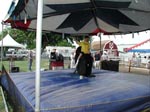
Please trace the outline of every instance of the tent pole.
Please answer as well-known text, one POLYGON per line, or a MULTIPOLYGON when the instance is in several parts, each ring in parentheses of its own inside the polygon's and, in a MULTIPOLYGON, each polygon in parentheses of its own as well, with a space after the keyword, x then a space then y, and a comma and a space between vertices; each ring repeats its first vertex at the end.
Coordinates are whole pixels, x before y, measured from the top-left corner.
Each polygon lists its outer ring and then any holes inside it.
MULTIPOLYGON (((99 38, 100 38, 100 55, 103 55, 101 53, 102 48, 101 48, 101 33, 99 33, 99 38)), ((101 69, 101 61, 100 61, 100 63, 99 63, 99 69, 101 69)), ((101 59, 100 59, 101 60, 101 59)))
POLYGON ((65 38, 65 34, 63 32, 62 34, 62 38, 64 39, 65 38))
POLYGON ((2 32, 1 43, 2 41, 1 48, 1 71, 2 71, 3 59, 3 24, 4 22, 3 21, 1 22, 2 26, 2 32))
POLYGON ((101 32, 100 34, 100 52, 102 50, 101 45, 101 40, 102 42, 101 37, 101 32))
POLYGON ((102 49, 101 48, 101 33, 98 33, 97 35, 100 39, 100 53, 102 49))
POLYGON ((40 112, 40 77, 41 79, 40 74, 40 70, 41 54, 41 48, 42 32, 42 26, 43 10, 43 0, 38 0, 38 5, 37 18, 37 22, 36 37, 36 66, 35 81, 35 112, 40 112))

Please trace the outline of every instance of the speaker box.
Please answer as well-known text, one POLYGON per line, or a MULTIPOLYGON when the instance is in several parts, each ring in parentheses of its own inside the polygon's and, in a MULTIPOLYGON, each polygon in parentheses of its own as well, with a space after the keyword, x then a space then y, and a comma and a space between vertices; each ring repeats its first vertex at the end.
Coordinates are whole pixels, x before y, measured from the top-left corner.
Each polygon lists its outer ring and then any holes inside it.
POLYGON ((102 61, 101 64, 101 69, 113 71, 117 71, 118 73, 119 69, 119 61, 115 61, 109 60, 111 61, 102 61))
POLYGON ((12 67, 11 70, 11 72, 15 73, 13 72, 19 72, 19 67, 12 67))

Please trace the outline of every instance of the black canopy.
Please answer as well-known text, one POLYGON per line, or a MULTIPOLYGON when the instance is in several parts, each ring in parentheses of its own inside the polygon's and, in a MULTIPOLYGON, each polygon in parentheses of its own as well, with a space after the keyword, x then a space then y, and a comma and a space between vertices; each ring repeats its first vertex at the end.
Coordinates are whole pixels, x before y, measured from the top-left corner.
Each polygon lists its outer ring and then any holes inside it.
MULTIPOLYGON (((141 31, 150 29, 150 0, 44 0, 43 19, 43 26, 42 30, 45 31, 50 31, 71 34, 95 34, 99 32, 102 32, 106 34, 119 33, 128 33, 141 31)), ((16 28, 23 29, 31 29, 35 30, 36 29, 37 17, 37 6, 38 0, 19 0, 17 5, 10 15, 10 18, 6 21, 11 23, 11 26, 16 28)), ((10 7, 10 11, 11 10, 15 7, 10 7)))

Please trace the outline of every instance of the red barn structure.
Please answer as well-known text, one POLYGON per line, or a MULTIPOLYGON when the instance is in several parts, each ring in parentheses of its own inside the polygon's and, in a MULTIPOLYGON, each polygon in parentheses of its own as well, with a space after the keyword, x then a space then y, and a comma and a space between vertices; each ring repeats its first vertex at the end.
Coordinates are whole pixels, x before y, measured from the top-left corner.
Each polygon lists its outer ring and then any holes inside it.
POLYGON ((108 55, 118 56, 119 54, 117 45, 112 41, 110 40, 106 40, 102 41, 101 42, 99 41, 95 41, 91 43, 91 48, 92 50, 96 50, 97 52, 97 50, 106 51, 108 52, 108 55))

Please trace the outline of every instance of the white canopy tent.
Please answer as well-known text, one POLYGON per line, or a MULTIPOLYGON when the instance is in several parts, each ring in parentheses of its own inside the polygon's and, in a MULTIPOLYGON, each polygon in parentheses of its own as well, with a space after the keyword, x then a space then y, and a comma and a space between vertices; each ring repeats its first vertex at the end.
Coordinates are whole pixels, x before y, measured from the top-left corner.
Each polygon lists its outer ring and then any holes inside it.
POLYGON ((7 47, 20 48, 25 48, 25 46, 21 44, 20 44, 13 39, 8 33, 0 42, 0 46, 3 47, 7 47))

